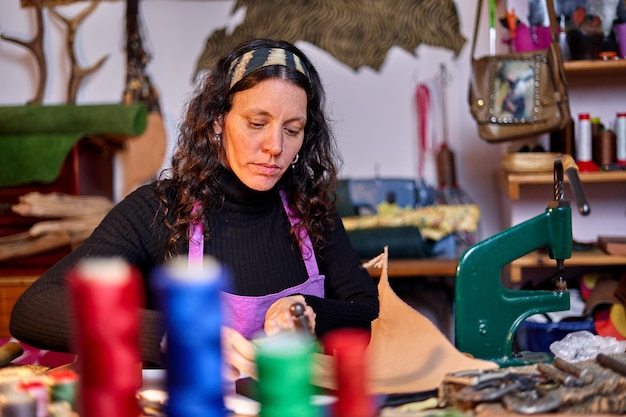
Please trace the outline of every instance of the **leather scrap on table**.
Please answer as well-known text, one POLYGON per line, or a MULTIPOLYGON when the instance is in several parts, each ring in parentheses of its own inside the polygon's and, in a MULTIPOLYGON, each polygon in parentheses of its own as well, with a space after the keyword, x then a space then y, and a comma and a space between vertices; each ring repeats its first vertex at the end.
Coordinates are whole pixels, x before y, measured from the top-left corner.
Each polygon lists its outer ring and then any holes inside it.
POLYGON ((498 367, 497 363, 473 358, 459 351, 439 329, 426 317, 399 298, 389 284, 387 266, 388 256, 386 247, 385 252, 369 263, 368 267, 380 264, 381 274, 378 286, 380 305, 379 317, 372 323, 372 337, 367 350, 372 392, 383 394, 426 391, 438 388, 447 373, 477 369, 493 369, 498 367))

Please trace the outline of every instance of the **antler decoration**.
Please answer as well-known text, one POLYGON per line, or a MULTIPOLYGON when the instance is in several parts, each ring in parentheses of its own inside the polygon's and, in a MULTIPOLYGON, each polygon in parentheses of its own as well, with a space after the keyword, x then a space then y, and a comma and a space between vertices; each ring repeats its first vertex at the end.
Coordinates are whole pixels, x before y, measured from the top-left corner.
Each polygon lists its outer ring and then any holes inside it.
POLYGON ((69 81, 67 103, 75 104, 78 88, 84 77, 101 67, 108 57, 108 55, 103 57, 91 67, 83 68, 78 65, 74 46, 76 34, 78 26, 88 15, 92 13, 99 4, 100 0, 93 0, 90 5, 72 19, 67 18, 62 15, 54 8, 50 8, 50 12, 66 24, 68 31, 67 39, 66 41, 71 64, 72 67, 69 81))
POLYGON ((35 8, 37 21, 37 33, 30 41, 26 41, 2 34, 0 34, 0 38, 10 42, 13 42, 26 48, 32 52, 36 60, 39 71, 39 82, 37 88, 35 97, 28 102, 30 104, 41 104, 43 101, 44 92, 47 81, 47 66, 43 48, 44 27, 43 23, 42 0, 32 0, 32 3, 35 8))

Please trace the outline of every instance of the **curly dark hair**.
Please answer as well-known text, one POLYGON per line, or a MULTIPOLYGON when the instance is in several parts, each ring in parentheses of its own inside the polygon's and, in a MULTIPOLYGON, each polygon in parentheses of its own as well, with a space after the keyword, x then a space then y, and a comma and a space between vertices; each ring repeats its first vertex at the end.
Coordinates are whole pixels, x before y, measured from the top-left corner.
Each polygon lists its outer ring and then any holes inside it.
MULTIPOLYGON (((320 249, 324 244, 323 231, 333 226, 333 212, 335 205, 335 185, 341 160, 325 112, 325 93, 318 73, 306 55, 289 42, 265 39, 256 39, 242 43, 219 59, 211 71, 207 72, 195 95, 188 104, 185 117, 180 127, 177 146, 172 158, 171 167, 164 172, 158 184, 159 196, 165 208, 165 223, 171 233, 166 248, 168 256, 174 256, 189 241, 189 222, 201 219, 209 204, 224 204, 224 191, 215 176, 225 159, 225 152, 213 129, 214 122, 225 115, 231 108, 234 94, 253 87, 267 78, 280 78, 291 82, 303 88, 307 95, 307 121, 304 133, 304 139, 297 163, 283 175, 277 186, 286 191, 288 203, 300 221, 296 227, 305 227, 315 247, 320 249), (254 70, 230 88, 229 70, 232 63, 247 52, 260 48, 281 48, 291 52, 299 57, 308 70, 308 76, 288 66, 270 65, 254 70), (195 203, 199 204, 198 210, 191 214, 195 203)), ((205 238, 210 238, 210 231, 205 227, 205 238)), ((300 234, 292 232, 292 239, 300 234)))

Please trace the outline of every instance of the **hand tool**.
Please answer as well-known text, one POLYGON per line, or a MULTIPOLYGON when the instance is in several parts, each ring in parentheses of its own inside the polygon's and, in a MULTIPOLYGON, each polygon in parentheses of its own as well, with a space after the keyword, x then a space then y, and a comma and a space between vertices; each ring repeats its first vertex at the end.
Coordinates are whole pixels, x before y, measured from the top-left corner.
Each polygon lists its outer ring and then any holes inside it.
POLYGON ((623 362, 611 356, 601 353, 599 353, 596 358, 596 360, 602 367, 608 368, 617 373, 623 376, 626 376, 626 363, 623 362))
POLYGON ((458 391, 456 395, 458 400, 478 403, 481 402, 491 402, 502 398, 508 394, 523 391, 533 390, 538 381, 536 375, 527 375, 514 373, 510 372, 506 373, 501 373, 497 372, 490 375, 492 378, 482 381, 475 385, 469 385, 458 391))
POLYGON ((495 24, 496 16, 496 0, 489 0, 489 10, 490 20, 489 35, 490 55, 496 55, 496 28, 495 24))
POLYGON ((476 386, 487 381, 499 379, 503 379, 507 374, 504 372, 495 371, 491 372, 479 369, 475 370, 461 371, 444 375, 443 383, 452 383, 471 386, 476 386))
POLYGON ((519 382, 513 382, 509 383, 502 380, 490 380, 476 386, 467 386, 460 390, 456 395, 458 400, 476 403, 496 401, 509 393, 518 391, 520 388, 519 382))
POLYGON ((554 357, 553 364, 556 368, 575 376, 578 380, 578 384, 582 385, 586 385, 591 383, 594 379, 594 375, 589 370, 578 365, 568 361, 560 357, 554 357))
POLYGON ((511 411, 522 414, 530 414, 547 413, 558 409, 562 403, 561 396, 555 391, 550 391, 540 394, 535 389, 529 392, 510 394, 507 395, 501 400, 506 408, 511 411))
POLYGON ((566 387, 573 387, 577 385, 577 378, 571 374, 562 371, 553 366, 542 363, 538 363, 537 366, 537 370, 546 376, 553 380, 557 381, 566 387))
POLYGON ((516 38, 517 31, 517 27, 519 20, 516 15, 515 13, 515 9, 513 8, 511 9, 507 9, 505 14, 506 18, 506 23, 507 23, 506 27, 508 28, 510 40, 516 38))
POLYGON ((294 320, 296 330, 309 335, 311 334, 308 324, 307 318, 305 314, 305 306, 301 303, 296 302, 290 306, 290 312, 294 320))

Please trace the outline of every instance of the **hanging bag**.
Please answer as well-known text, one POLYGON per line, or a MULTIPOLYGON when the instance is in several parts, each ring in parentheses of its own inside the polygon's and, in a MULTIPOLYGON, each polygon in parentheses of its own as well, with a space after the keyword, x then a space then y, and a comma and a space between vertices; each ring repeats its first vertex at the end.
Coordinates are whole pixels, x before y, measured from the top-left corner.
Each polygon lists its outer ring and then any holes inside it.
POLYGON ((547 0, 551 37, 551 42, 548 48, 525 52, 493 55, 475 58, 475 49, 483 0, 479 0, 471 52, 471 69, 469 95, 470 112, 477 123, 479 136, 487 142, 494 143, 531 137, 555 131, 563 130, 571 121, 567 88, 558 36, 553 0, 547 0))

